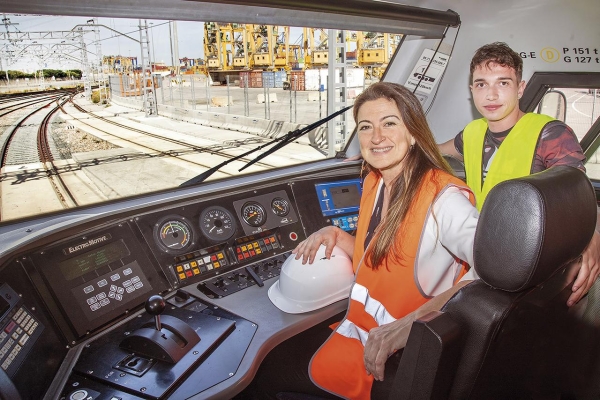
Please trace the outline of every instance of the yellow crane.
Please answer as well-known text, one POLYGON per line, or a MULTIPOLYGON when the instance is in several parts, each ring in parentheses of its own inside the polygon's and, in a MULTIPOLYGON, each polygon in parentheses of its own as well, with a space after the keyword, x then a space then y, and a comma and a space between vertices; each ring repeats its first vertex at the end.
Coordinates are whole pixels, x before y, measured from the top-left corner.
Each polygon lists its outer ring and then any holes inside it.
MULTIPOLYGON (((268 70, 281 70, 321 68, 328 66, 328 33, 325 29, 303 28, 300 44, 290 44, 290 27, 286 26, 206 22, 204 26, 204 43, 205 67, 214 74, 255 69, 268 70)), ((401 35, 373 32, 364 32, 348 31, 346 35, 348 61, 359 67, 365 67, 366 78, 380 78, 401 39, 401 35)))

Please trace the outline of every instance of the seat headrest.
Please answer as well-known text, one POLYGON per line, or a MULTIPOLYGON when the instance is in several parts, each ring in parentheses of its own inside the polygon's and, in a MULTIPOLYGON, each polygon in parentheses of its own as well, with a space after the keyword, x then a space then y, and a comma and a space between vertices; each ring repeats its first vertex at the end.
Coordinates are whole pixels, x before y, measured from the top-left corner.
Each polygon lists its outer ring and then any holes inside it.
POLYGON ((481 279, 490 286, 512 292, 521 291, 537 285, 549 277, 559 268, 580 255, 588 244, 594 232, 597 212, 596 199, 593 188, 585 173, 573 167, 558 166, 536 174, 500 183, 490 191, 481 211, 474 242, 474 266, 481 279))

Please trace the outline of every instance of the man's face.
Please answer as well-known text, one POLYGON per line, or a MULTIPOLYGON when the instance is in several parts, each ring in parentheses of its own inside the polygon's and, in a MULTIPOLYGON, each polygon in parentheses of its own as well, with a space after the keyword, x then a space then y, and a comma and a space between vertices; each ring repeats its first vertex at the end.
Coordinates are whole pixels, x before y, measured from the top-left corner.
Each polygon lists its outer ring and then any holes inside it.
POLYGON ((517 82, 516 72, 513 68, 501 66, 492 62, 487 66, 482 64, 475 68, 473 72, 473 81, 470 87, 473 97, 475 106, 482 116, 487 119, 491 130, 494 132, 498 132, 509 129, 518 121, 519 111, 518 103, 525 87, 525 81, 517 82))

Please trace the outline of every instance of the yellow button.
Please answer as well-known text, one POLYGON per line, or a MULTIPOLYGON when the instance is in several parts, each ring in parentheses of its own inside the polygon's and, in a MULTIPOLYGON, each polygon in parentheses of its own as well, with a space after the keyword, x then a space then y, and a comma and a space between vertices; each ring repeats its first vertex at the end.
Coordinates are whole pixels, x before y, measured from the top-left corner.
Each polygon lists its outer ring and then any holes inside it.
POLYGON ((186 277, 185 273, 179 273, 179 279, 182 280, 186 279, 186 277))
POLYGON ((197 262, 195 261, 191 261, 190 263, 191 267, 197 267, 197 262))
POLYGON ((223 253, 218 253, 217 256, 218 259, 223 259, 224 257, 223 253))
POLYGON ((183 266, 179 265, 176 267, 178 273, 181 272, 183 272, 183 266))
POLYGON ((220 267, 220 263, 219 262, 215 262, 213 263, 214 267, 214 268, 218 268, 220 267))
POLYGON ((196 275, 200 274, 200 270, 198 268, 194 268, 193 271, 194 275, 196 275))

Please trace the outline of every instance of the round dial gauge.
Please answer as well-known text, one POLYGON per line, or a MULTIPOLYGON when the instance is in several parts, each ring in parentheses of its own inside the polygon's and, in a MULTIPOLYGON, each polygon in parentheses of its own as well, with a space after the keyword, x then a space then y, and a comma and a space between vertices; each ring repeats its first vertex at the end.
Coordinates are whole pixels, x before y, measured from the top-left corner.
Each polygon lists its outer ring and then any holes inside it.
POLYGON ((157 224, 155 230, 155 235, 158 242, 164 250, 168 251, 171 250, 177 251, 186 249, 192 242, 192 231, 188 224, 181 219, 175 218, 168 218, 162 222, 157 224))
POLYGON ((272 199, 271 206, 272 210, 276 215, 281 217, 285 216, 289 213, 290 209, 289 203, 284 199, 279 197, 272 199))
POLYGON ((225 241, 235 234, 235 228, 232 214, 224 208, 217 206, 216 206, 205 209, 201 214, 200 219, 200 227, 204 235, 208 238, 215 241, 225 241))
POLYGON ((266 213, 264 208, 259 203, 255 202, 247 202, 242 206, 241 213, 243 219, 247 224, 251 226, 256 227, 263 225, 266 221, 266 213))

